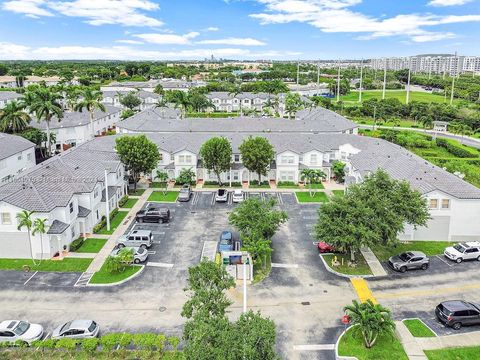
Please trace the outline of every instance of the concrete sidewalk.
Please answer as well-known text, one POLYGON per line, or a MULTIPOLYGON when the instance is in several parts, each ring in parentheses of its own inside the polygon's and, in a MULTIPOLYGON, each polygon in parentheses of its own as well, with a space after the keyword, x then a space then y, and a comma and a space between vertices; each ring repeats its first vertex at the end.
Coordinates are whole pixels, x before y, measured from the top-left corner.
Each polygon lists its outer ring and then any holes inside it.
POLYGON ((370 249, 371 248, 362 248, 361 251, 362 254, 370 268, 374 276, 387 276, 387 273, 381 264, 376 256, 370 249))
MULTIPOLYGON (((114 248, 116 243, 117 239, 124 234, 132 222, 135 218, 136 213, 141 210, 148 198, 155 189, 150 188, 145 191, 138 199, 135 205, 131 208, 122 224, 110 235, 106 243, 94 259, 86 271, 88 273, 93 273, 99 271, 103 264, 105 260, 109 255, 114 248)), ((92 237, 96 237, 96 235, 92 235, 92 237)))
POLYGON ((470 332, 459 334, 450 335, 433 337, 429 338, 416 338, 418 345, 424 350, 432 350, 455 347, 459 347, 480 346, 480 331, 476 331, 474 332, 470 332))
POLYGON ((421 338, 415 338, 401 320, 395 322, 396 328, 396 333, 400 340, 407 355, 410 360, 428 360, 423 350, 416 340, 421 338))

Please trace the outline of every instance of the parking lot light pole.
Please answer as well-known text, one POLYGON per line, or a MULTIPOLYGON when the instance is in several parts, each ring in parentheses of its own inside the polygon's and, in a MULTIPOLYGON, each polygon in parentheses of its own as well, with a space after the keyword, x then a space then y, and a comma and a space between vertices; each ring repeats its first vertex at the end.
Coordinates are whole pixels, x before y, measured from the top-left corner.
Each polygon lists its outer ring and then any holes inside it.
POLYGON ((109 202, 108 183, 108 173, 106 168, 105 171, 105 185, 106 203, 106 221, 107 231, 110 231, 110 215, 109 202))
POLYGON ((248 255, 244 255, 246 254, 242 255, 243 271, 243 313, 246 313, 247 311, 247 278, 246 280, 247 274, 246 267, 247 263, 248 255))

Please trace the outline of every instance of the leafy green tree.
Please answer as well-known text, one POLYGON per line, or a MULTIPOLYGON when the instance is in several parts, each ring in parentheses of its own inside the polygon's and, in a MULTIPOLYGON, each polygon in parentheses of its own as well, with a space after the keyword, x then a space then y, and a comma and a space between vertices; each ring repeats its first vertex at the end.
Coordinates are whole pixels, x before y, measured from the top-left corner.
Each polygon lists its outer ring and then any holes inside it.
POLYGON ((285 98, 285 111, 288 115, 289 120, 295 113, 303 108, 304 104, 299 94, 297 93, 288 93, 285 98))
POLYGON ((188 184, 192 185, 195 181, 196 174, 195 173, 192 169, 193 168, 183 168, 180 172, 179 176, 177 177, 176 182, 177 183, 181 185, 188 184))
POLYGON ((48 227, 46 223, 47 223, 48 219, 44 218, 36 218, 33 223, 33 228, 32 235, 36 236, 37 232, 40 236, 41 253, 40 258, 39 265, 43 259, 43 235, 46 234, 47 230, 48 227))
POLYGON ((88 88, 80 92, 80 96, 81 100, 74 106, 75 111, 82 112, 84 108, 89 112, 90 116, 90 122, 92 137, 95 137, 94 120, 94 116, 95 110, 99 110, 105 113, 106 109, 102 101, 103 97, 102 92, 88 88))
POLYGON ((166 91, 161 103, 171 103, 173 104, 175 108, 180 108, 181 110, 182 118, 185 117, 186 112, 190 104, 188 93, 185 92, 180 90, 169 90, 171 91, 166 91))
POLYGON ((3 76, 7 74, 9 69, 5 64, 0 64, 0 76, 3 76))
POLYGON ((343 183, 345 179, 345 168, 346 164, 340 161, 334 161, 332 165, 332 171, 338 183, 343 183))
POLYGON ((230 169, 232 157, 232 148, 230 143, 227 138, 221 137, 213 137, 208 140, 201 146, 200 151, 200 156, 203 162, 203 167, 206 169, 215 173, 217 177, 219 185, 222 185, 221 177, 221 173, 228 171, 230 169))
POLYGON ((301 172, 301 178, 303 181, 307 181, 309 185, 309 192, 311 197, 312 197, 316 194, 315 193, 312 189, 312 184, 317 182, 320 180, 324 180, 327 176, 324 172, 318 169, 303 169, 301 172))
POLYGON ((397 235, 404 230, 405 223, 415 226, 425 226, 429 217, 426 201, 418 191, 411 189, 409 182, 392 179, 384 170, 380 170, 375 173, 366 177, 362 183, 350 186, 344 197, 333 197, 329 203, 324 204, 319 212, 319 218, 315 227, 315 237, 319 240, 324 241, 350 252, 352 261, 356 260, 354 254, 363 246, 386 245, 393 245, 398 241, 397 235))
POLYGON ((130 176, 134 182, 134 187, 136 190, 136 185, 139 180, 142 173, 146 174, 152 172, 157 165, 160 158, 159 152, 157 146, 144 135, 140 135, 136 136, 123 136, 116 139, 116 150, 122 162, 130 172, 130 176))
POLYGON ((123 106, 132 111, 136 108, 142 104, 142 100, 137 96, 136 96, 134 92, 129 92, 129 93, 120 97, 120 102, 123 106))
POLYGON ((120 117, 121 117, 122 120, 124 120, 136 114, 135 113, 134 111, 130 109, 125 109, 127 110, 123 110, 120 117))
POLYGON ((259 183, 261 180, 262 175, 266 176, 271 163, 274 159, 275 153, 273 147, 265 137, 254 137, 250 136, 243 141, 239 148, 244 166, 250 171, 257 173, 259 183))
POLYGON ((60 101, 62 97, 61 93, 56 92, 49 88, 45 87, 38 87, 33 90, 33 93, 27 95, 31 102, 28 107, 30 113, 34 113, 39 122, 44 120, 46 124, 47 142, 46 140, 47 150, 47 155, 50 155, 51 151, 51 139, 50 122, 55 115, 60 120, 63 116, 63 109, 60 101))
POLYGON ((20 102, 15 101, 11 101, 2 109, 0 109, 0 132, 11 132, 16 133, 24 130, 28 125, 31 119, 29 114, 25 110, 25 106, 20 102))
POLYGON ((359 333, 362 335, 364 342, 366 348, 372 348, 379 336, 388 334, 393 337, 395 330, 395 324, 392 319, 390 310, 379 304, 374 304, 369 298, 366 302, 360 303, 354 299, 352 305, 345 306, 344 310, 350 318, 353 326, 352 331, 359 333))
POLYGON ((204 111, 209 108, 214 108, 214 106, 213 102, 209 99, 205 96, 207 95, 196 92, 189 92, 188 97, 188 106, 194 111, 199 112, 204 111))
POLYGON ((160 183, 164 185, 163 190, 163 194, 166 195, 167 191, 168 181, 169 177, 167 173, 168 172, 157 170, 156 173, 155 179, 157 179, 160 183))
POLYGON ((34 211, 31 211, 23 210, 19 213, 18 213, 16 217, 18 222, 18 227, 17 225, 18 230, 23 230, 21 229, 26 228, 27 230, 29 246, 31 259, 34 265, 37 265, 34 258, 33 253, 33 248, 32 244, 31 235, 34 220, 33 220, 32 216, 34 213, 34 211))
POLYGON ((164 95, 165 91, 162 85, 161 84, 157 84, 155 87, 153 92, 156 94, 160 95, 164 95))

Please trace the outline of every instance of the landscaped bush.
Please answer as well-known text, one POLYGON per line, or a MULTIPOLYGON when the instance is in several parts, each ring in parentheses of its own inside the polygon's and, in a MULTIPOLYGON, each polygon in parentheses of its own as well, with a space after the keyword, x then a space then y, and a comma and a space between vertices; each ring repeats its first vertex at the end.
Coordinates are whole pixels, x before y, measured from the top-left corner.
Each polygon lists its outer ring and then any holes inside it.
POLYGON ((81 344, 82 349, 88 352, 95 352, 99 344, 99 339, 95 338, 87 338, 89 339, 84 339, 81 344))
MULTIPOLYGON (((99 223, 96 224, 93 228, 93 233, 97 233, 103 229, 106 225, 106 217, 104 216, 103 215, 99 223)), ((112 210, 110 214, 110 222, 118 213, 118 208, 116 208, 112 210)))
POLYGON ((77 251, 83 244, 84 243, 84 239, 85 238, 81 237, 75 240, 70 243, 70 251, 73 252, 77 251))
POLYGON ((449 152, 453 155, 454 155, 461 158, 470 158, 479 157, 478 153, 474 151, 469 151, 465 148, 463 148, 443 138, 437 138, 436 141, 437 146, 444 147, 449 152))
POLYGON ((128 200, 128 196, 126 195, 122 197, 119 201, 119 207, 123 207, 128 200))
POLYGON ((267 186, 269 185, 269 181, 262 181, 260 184, 258 180, 251 180, 250 183, 250 185, 263 186, 261 185, 267 186))
POLYGON ((218 181, 204 181, 204 185, 213 185, 211 186, 216 185, 214 186, 218 185, 218 181))
POLYGON ((291 181, 280 181, 277 183, 277 187, 281 187, 286 186, 284 187, 290 186, 295 187, 293 186, 297 186, 297 184, 295 182, 291 181))

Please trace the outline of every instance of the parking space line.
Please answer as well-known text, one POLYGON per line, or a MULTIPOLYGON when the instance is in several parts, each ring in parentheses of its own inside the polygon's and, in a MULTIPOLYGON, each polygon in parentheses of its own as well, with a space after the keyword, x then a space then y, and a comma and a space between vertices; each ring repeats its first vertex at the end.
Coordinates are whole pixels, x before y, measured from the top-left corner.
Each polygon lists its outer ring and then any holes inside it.
POLYGON ((27 279, 24 283, 23 285, 26 285, 38 272, 39 271, 35 271, 32 276, 27 279))
POLYGON ((367 302, 365 301, 370 300, 375 304, 377 304, 377 302, 371 291, 368 286, 367 282, 362 278, 354 278, 350 279, 353 286, 361 302, 367 302))
POLYGON ((148 255, 155 255, 156 253, 156 251, 153 251, 149 250, 148 253, 148 255))
POLYGON ((294 264, 276 263, 271 263, 271 267, 274 268, 297 268, 299 267, 298 264, 294 264))
POLYGON ((334 350, 335 348, 335 344, 312 344, 308 345, 295 345, 293 346, 293 350, 298 351, 311 351, 330 350, 334 350))
POLYGON ((195 206, 197 204, 199 196, 199 192, 194 192, 193 198, 192 201, 192 206, 195 206))
POLYGON ((213 193, 211 193, 212 197, 211 198, 211 206, 214 206, 215 204, 215 194, 213 193))
POLYGON ((147 261, 146 266, 154 267, 167 268, 173 268, 174 264, 165 263, 155 262, 148 262, 147 261))
POLYGON ((283 199, 280 193, 276 193, 277 199, 279 204, 282 205, 284 204, 283 199))
POLYGON ((233 203, 233 194, 232 192, 228 192, 227 195, 227 204, 232 205, 233 203))
POLYGON ((441 258, 439 255, 436 255, 437 258, 450 267, 453 267, 454 265, 441 258))

